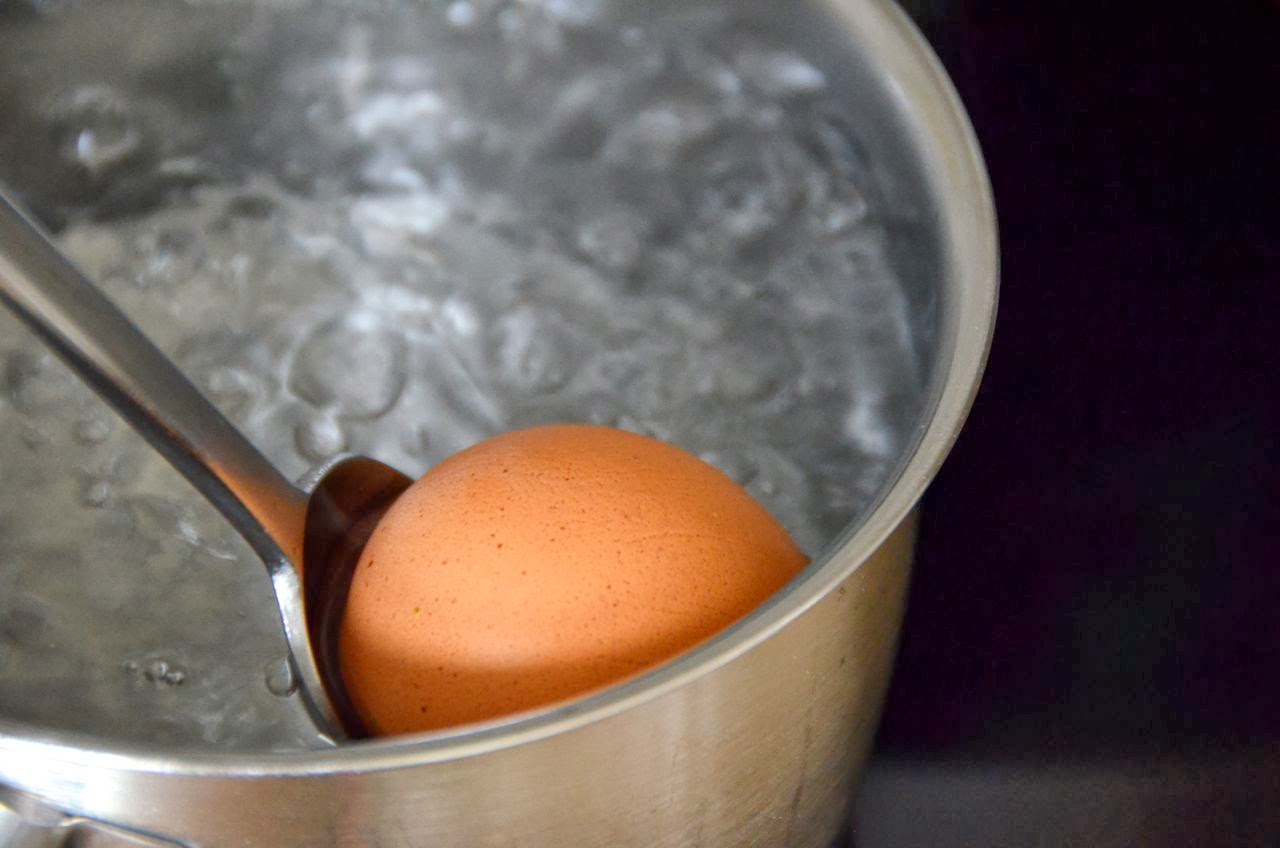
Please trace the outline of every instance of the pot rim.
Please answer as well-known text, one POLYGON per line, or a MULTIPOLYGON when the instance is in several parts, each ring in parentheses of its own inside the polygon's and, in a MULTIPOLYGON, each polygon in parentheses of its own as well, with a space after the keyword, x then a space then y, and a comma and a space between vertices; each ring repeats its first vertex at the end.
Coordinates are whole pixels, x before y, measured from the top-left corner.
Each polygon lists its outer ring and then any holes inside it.
POLYGON ((890 0, 831 0, 832 11, 857 22, 857 28, 877 49, 877 72, 892 82, 886 88, 927 151, 924 164, 934 170, 933 180, 947 189, 936 194, 952 281, 939 339, 939 361, 914 444, 876 504, 836 540, 788 586, 740 622, 674 660, 627 681, 561 705, 457 729, 354 742, 328 750, 285 752, 226 752, 165 749, 134 743, 111 743, 89 734, 47 730, 0 717, 0 787, 40 792, 37 764, 51 760, 96 769, 211 777, 312 777, 325 774, 392 770, 474 757, 562 734, 593 724, 658 698, 735 660, 783 629, 838 586, 866 561, 911 512, 942 464, 974 400, 989 351, 997 304, 998 254, 994 200, 977 140, 959 97, 934 53, 904 11, 890 0))

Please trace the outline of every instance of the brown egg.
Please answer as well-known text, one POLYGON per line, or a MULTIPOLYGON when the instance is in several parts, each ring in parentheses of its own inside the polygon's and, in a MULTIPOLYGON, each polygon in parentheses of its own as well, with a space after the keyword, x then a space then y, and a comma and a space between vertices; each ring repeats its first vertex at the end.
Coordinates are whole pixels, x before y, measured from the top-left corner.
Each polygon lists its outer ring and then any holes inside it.
POLYGON ((734 623, 787 583, 806 563, 806 557, 776 520, 735 482, 700 459, 654 439, 605 427, 559 424, 515 432, 487 440, 448 459, 413 484, 384 517, 359 558, 339 639, 343 674, 357 710, 375 735, 428 730, 494 718, 558 702, 627 678, 683 652, 734 623))

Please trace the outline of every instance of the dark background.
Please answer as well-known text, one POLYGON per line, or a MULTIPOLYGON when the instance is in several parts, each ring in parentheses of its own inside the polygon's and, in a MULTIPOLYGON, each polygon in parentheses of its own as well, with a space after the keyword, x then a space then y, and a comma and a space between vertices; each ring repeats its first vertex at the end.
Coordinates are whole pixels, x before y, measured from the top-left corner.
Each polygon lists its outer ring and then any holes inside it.
MULTIPOLYGON (((973 120, 993 183, 1002 242, 1000 310, 989 367, 966 428, 924 503, 922 537, 899 660, 885 712, 866 816, 885 815, 887 785, 894 785, 896 808, 943 814, 960 801, 910 796, 912 789, 942 794, 960 778, 1017 771, 1005 794, 1023 792, 1049 768, 1149 774, 1144 790, 1168 793, 1177 776, 1150 777, 1152 763, 1206 775, 1180 810, 1190 825, 1213 818, 1213 844, 1280 844, 1280 405, 1280 230, 1280 3, 970 2, 914 3, 913 12, 946 66, 973 120), (1234 777, 1217 780, 1204 769, 1225 763, 1234 777), (1226 798, 1236 777, 1250 798, 1226 798)), ((1204 844, 1164 831, 1113 844, 1204 844)))

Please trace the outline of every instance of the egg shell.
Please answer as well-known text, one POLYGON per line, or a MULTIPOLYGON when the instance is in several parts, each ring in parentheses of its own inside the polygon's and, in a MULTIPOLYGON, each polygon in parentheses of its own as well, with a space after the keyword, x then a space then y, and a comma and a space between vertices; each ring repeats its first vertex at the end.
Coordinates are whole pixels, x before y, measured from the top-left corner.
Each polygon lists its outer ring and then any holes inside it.
POLYGON ((395 503, 376 528, 357 565, 340 634, 342 672, 356 708, 374 735, 436 729, 494 718, 559 702, 635 675, 685 651, 733 624, 792 579, 808 561, 781 525, 738 484, 700 459, 655 439, 607 427, 553 424, 494 437, 451 457, 415 482, 395 503))

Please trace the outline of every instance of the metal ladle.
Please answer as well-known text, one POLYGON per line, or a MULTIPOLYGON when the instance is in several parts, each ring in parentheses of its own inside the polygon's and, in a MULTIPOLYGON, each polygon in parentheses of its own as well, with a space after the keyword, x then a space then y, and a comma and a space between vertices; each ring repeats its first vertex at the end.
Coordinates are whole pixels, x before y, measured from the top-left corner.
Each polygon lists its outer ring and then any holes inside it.
POLYGON ((308 493, 288 481, 200 392, 157 347, 68 260, 36 224, 0 191, 0 301, 12 310, 214 505, 260 556, 268 570, 303 701, 322 738, 330 742, 366 734, 345 692, 337 660, 337 635, 356 558, 382 514, 411 481, 405 475, 374 459, 349 457, 309 476, 318 479, 308 493))

